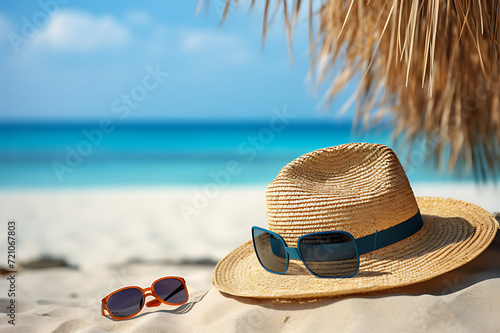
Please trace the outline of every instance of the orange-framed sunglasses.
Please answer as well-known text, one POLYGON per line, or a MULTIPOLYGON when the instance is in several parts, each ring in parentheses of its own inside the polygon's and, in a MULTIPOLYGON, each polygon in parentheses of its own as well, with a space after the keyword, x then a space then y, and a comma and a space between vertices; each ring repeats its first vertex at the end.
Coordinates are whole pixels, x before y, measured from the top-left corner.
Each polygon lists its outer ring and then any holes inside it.
POLYGON ((182 277, 169 276, 158 279, 152 283, 151 287, 143 289, 137 286, 124 287, 113 292, 102 299, 101 310, 102 315, 106 317, 105 310, 110 317, 116 320, 122 320, 130 318, 138 314, 143 309, 144 304, 148 307, 155 307, 161 304, 176 305, 181 305, 187 302, 189 297, 185 281, 182 277), (152 296, 156 299, 151 300, 145 304, 145 300, 147 296, 152 296))

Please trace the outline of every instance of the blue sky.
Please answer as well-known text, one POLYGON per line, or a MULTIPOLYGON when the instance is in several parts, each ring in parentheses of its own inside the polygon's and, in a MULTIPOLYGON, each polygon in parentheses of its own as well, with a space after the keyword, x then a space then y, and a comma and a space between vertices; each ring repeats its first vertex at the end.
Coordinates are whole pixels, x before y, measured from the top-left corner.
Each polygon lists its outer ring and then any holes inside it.
POLYGON ((272 115, 273 109, 285 107, 301 118, 312 120, 335 119, 345 121, 352 119, 352 110, 341 118, 335 116, 335 112, 348 98, 353 89, 338 97, 326 112, 321 106, 325 86, 315 89, 314 84, 306 79, 309 68, 307 18, 301 16, 293 42, 294 62, 290 63, 284 29, 280 17, 275 21, 266 40, 265 47, 261 49, 263 5, 257 5, 252 11, 248 11, 248 1, 240 1, 240 6, 231 8, 226 22, 220 26, 220 16, 224 0, 211 0, 207 16, 204 9, 196 16, 198 0, 174 1, 102 1, 40 0, 42 1, 3 2, 0 6, 0 121, 50 120, 76 121, 97 119, 115 114, 118 106, 130 106, 129 120, 208 120, 263 119, 272 115))

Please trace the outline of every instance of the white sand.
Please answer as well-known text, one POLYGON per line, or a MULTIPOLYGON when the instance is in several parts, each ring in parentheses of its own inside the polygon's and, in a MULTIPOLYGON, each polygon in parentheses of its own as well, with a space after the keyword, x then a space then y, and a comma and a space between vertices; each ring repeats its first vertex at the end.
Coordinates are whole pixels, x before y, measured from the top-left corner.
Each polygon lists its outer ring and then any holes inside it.
MULTIPOLYGON (((266 225, 265 196, 262 188, 242 188, 226 189, 211 197, 200 198, 200 190, 196 188, 102 188, 104 189, 8 191, 0 192, 0 222, 14 218, 17 222, 19 246, 18 252, 22 261, 37 259, 41 254, 65 259, 72 265, 91 270, 109 264, 119 264, 131 260, 195 260, 204 258, 217 261, 234 248, 250 238, 251 225, 266 225), (192 214, 183 215, 181 209, 191 209, 192 214)), ((0 236, 7 230, 0 230, 0 236)))
MULTIPOLYGON (((7 324, 7 315, 0 322, 0 332, 102 332, 106 331, 233 332, 274 332, 282 329, 288 332, 319 331, 423 331, 474 331, 489 332, 500 331, 500 265, 500 238, 482 255, 465 266, 431 281, 414 286, 377 294, 328 299, 312 302, 279 302, 227 297, 210 288, 213 265, 175 265, 150 261, 210 259, 218 260, 234 248, 250 238, 250 225, 266 226, 264 185, 262 187, 226 189, 192 206, 199 190, 186 188, 110 189, 0 191, 0 220, 16 219, 18 235, 18 259, 25 262, 46 255, 63 258, 80 269, 61 268, 20 271, 17 276, 16 301, 18 305, 15 328, 7 324), (201 301, 176 308, 165 306, 144 310, 146 314, 121 323, 100 316, 100 300, 111 291, 130 284, 146 287, 155 279, 167 275, 185 276, 193 301, 210 290, 201 301), (194 207, 199 213, 186 220, 179 209, 183 205, 194 207), (131 259, 147 260, 145 264, 122 264, 131 259)), ((500 192, 492 187, 477 191, 474 186, 434 185, 417 184, 413 186, 416 195, 453 197, 476 203, 491 211, 500 211, 500 192)), ((8 282, 4 278, 0 282, 0 312, 6 312, 8 282)), ((6 227, 1 232, 3 254, 6 227)))
MULTIPOLYGON (((500 332, 500 267, 497 262, 500 255, 500 236, 483 254, 472 262, 458 269, 424 283, 381 293, 301 302, 297 301, 257 300, 246 298, 237 298, 222 294, 209 286, 212 267, 201 267, 133 264, 119 268, 83 272, 64 268, 22 272, 19 276, 18 310, 15 328, 10 326, 3 320, 0 324, 1 332, 173 332, 333 332, 420 332, 424 331, 443 332, 500 332), (143 314, 129 320, 117 322, 100 315, 100 299, 109 292, 127 284, 146 286, 159 276, 172 274, 186 276, 192 302, 178 308, 166 306, 143 310, 143 314), (206 290, 210 290, 201 301, 197 302, 206 290)), ((1 281, 0 288, 5 289, 5 282, 1 281)))

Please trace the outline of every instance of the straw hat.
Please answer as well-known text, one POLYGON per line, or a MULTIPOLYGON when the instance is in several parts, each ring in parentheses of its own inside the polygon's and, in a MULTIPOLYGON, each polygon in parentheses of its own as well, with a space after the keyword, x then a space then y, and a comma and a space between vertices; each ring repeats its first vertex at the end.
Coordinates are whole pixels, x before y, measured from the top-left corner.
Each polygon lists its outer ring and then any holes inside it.
POLYGON ((219 291, 238 296, 265 298, 303 298, 333 296, 375 291, 408 285, 428 280, 454 269, 474 259, 491 243, 499 227, 492 215, 477 205, 453 199, 423 197, 415 198, 407 177, 395 153, 388 146, 366 143, 354 143, 316 150, 300 157, 285 166, 268 186, 266 193, 268 222, 270 230, 281 235, 289 247, 295 247, 300 236, 307 233, 335 230, 347 231, 358 238, 386 229, 410 218, 420 211, 424 223, 422 228, 412 236, 394 244, 360 256, 359 272, 353 277, 329 279, 316 277, 309 273, 301 261, 291 260, 289 268, 285 275, 269 273, 259 264, 251 240, 238 247, 220 261, 213 272, 212 283, 219 291))

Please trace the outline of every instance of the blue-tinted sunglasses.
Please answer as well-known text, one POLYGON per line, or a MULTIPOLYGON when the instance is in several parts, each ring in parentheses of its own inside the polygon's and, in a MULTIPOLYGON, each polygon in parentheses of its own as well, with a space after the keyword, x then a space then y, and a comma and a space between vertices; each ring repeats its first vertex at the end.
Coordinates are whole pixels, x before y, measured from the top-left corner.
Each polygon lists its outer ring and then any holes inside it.
POLYGON ((267 271, 278 274, 286 274, 290 259, 301 260, 310 273, 318 277, 327 278, 337 278, 352 277, 358 272, 360 263, 359 256, 393 244, 411 236, 422 228, 423 221, 419 211, 413 217, 387 229, 356 239, 350 233, 343 231, 329 231, 305 234, 298 239, 296 247, 288 247, 283 238, 278 234, 256 226, 252 227, 252 235, 255 252, 260 263, 267 271))

